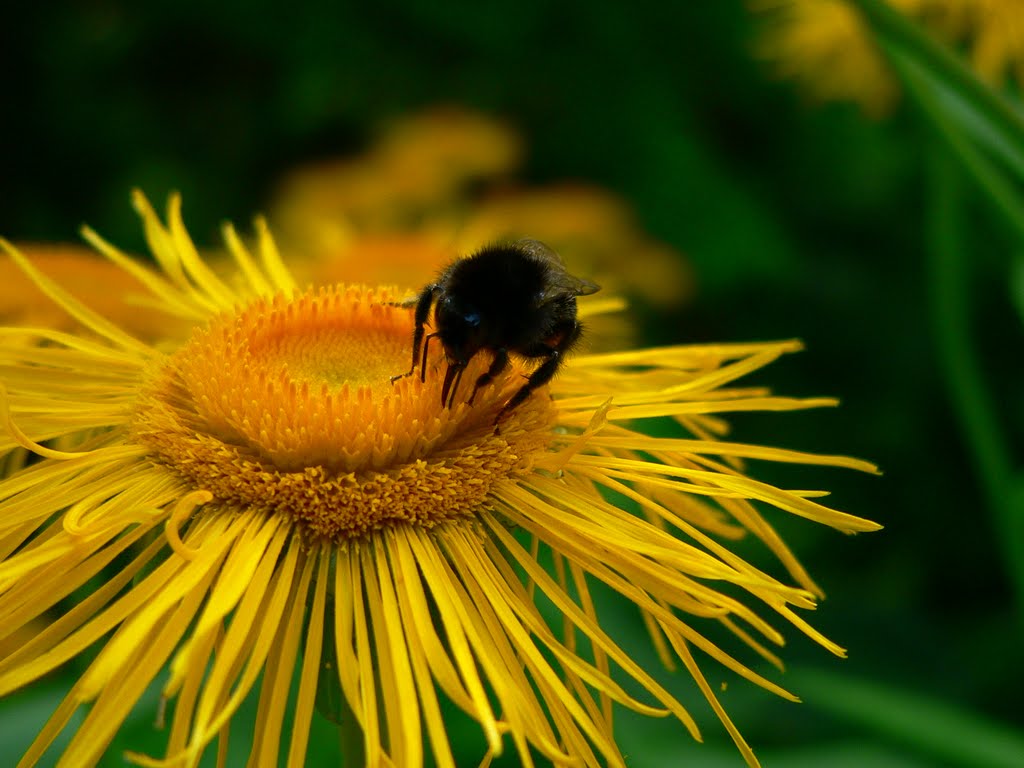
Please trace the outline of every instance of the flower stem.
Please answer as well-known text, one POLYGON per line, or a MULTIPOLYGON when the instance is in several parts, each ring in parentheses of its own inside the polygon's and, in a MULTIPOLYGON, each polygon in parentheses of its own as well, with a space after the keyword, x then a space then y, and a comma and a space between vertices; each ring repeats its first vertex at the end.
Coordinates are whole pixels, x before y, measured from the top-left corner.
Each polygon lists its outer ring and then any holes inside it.
POLYGON ((339 678, 339 662, 335 635, 334 602, 332 598, 327 603, 325 611, 323 650, 316 694, 316 707, 318 712, 336 726, 343 768, 362 768, 365 762, 364 733, 343 691, 339 678))
POLYGON ((1024 118, 1007 100, 994 90, 985 86, 955 52, 927 34, 905 15, 882 0, 848 0, 862 12, 865 20, 887 48, 905 52, 920 66, 935 74, 937 78, 978 111, 1012 145, 1013 156, 1020 157, 1024 152, 1024 118))
POLYGON ((343 768, 361 768, 366 763, 363 732, 346 700, 343 696, 341 705, 343 710, 340 722, 336 723, 343 768))
POLYGON ((1022 246, 1024 246, 1024 201, 1005 176, 979 151, 946 111, 928 82, 924 72, 917 63, 907 58, 901 52, 893 51, 891 60, 909 91, 915 102, 968 174, 975 182, 1022 246))
POLYGON ((998 136, 986 147, 1019 174, 1024 150, 1024 120, 1000 94, 985 86, 955 54, 915 26, 909 19, 880 0, 852 0, 875 32, 887 57, 924 117, 945 146, 935 146, 930 156, 927 229, 928 275, 932 322, 945 379, 988 504, 1010 583, 1015 593, 1019 619, 1024 628, 1024 480, 1015 472, 1011 451, 973 351, 969 331, 968 275, 964 258, 961 177, 952 162, 958 162, 999 214, 1017 242, 1013 264, 1007 268, 1021 268, 1021 252, 1024 247, 1024 201, 1004 171, 974 144, 998 136), (988 129, 974 132, 951 94, 970 105, 988 129))

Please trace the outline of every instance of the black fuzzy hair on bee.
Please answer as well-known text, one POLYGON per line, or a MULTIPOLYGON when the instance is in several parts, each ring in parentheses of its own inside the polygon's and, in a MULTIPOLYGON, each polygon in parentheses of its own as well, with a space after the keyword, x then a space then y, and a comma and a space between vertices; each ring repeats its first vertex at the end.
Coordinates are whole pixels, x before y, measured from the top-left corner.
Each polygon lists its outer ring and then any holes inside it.
POLYGON ((431 340, 438 339, 444 348, 448 362, 441 394, 442 406, 451 407, 463 373, 470 360, 485 349, 494 355, 488 370, 477 378, 468 400, 471 405, 478 391, 506 369, 511 355, 542 361, 497 415, 496 421, 527 399, 532 391, 552 380, 567 353, 579 339, 583 329, 577 319, 576 296, 594 294, 600 286, 569 274, 556 252, 537 240, 521 240, 509 243, 488 246, 469 256, 451 263, 406 306, 415 306, 415 328, 413 336, 412 363, 409 372, 393 377, 392 381, 412 374, 419 363, 421 380, 425 380, 427 354, 431 340), (433 305, 433 332, 425 336, 425 326, 433 305))

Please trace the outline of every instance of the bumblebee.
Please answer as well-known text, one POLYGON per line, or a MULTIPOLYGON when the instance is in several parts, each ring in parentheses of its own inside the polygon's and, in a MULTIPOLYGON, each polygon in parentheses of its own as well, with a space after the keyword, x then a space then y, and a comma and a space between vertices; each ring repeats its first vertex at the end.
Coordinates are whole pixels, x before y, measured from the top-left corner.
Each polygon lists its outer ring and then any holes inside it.
POLYGON ((448 363, 441 393, 441 406, 451 408, 463 373, 470 360, 485 349, 493 355, 489 369, 478 377, 468 400, 471 405, 478 391, 506 369, 512 355, 541 361, 524 384, 503 406, 494 423, 528 398, 532 391, 550 381, 582 334, 582 327, 577 318, 576 297, 596 293, 600 286, 568 274, 558 254, 541 242, 528 239, 488 246, 447 266, 434 282, 424 287, 417 297, 402 305, 416 307, 412 349, 412 364, 408 372, 392 377, 392 382, 412 374, 419 363, 421 380, 425 382, 427 354, 431 340, 438 339, 444 348, 448 363), (433 332, 425 336, 425 326, 433 305, 433 332))

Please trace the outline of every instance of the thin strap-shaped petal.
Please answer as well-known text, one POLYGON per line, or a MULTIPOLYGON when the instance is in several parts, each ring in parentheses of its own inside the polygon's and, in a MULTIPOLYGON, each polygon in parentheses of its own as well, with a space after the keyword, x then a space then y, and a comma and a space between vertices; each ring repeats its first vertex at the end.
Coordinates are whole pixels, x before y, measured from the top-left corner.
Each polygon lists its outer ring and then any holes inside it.
POLYGON ((144 360, 155 354, 151 347, 131 336, 74 298, 56 283, 33 266, 30 261, 5 239, 0 238, 0 249, 5 250, 25 275, 45 294, 73 318, 91 331, 106 339, 115 345, 131 351, 144 360))
POLYGON ((39 762, 48 749, 67 726, 77 711, 80 705, 74 689, 64 698, 39 732, 19 762, 16 768, 34 768, 39 762))
POLYGON ((334 577, 332 594, 334 623, 333 634, 335 645, 334 653, 337 660, 337 669, 338 681, 349 709, 366 739, 366 728, 363 713, 358 704, 361 699, 358 658, 355 646, 354 634, 355 616, 348 561, 352 544, 350 547, 335 553, 334 577))
POLYGON ((501 738, 498 725, 483 683, 480 678, 470 647, 460 625, 449 615, 446 623, 445 643, 442 647, 430 610, 430 606, 420 578, 420 568, 429 566, 425 563, 417 564, 408 539, 424 535, 415 529, 402 527, 391 532, 397 565, 396 570, 405 585, 399 596, 408 606, 409 617, 405 621, 417 630, 433 672, 449 696, 480 723, 491 749, 498 755, 501 751, 501 738), (455 667, 465 688, 465 694, 456 690, 455 667), (462 701, 463 696, 468 696, 469 701, 462 701))
POLYGON ((84 456, 62 462, 44 462, 27 467, 15 475, 5 478, 0 496, 0 533, 26 522, 34 522, 37 526, 59 510, 71 506, 102 486, 105 481, 113 478, 115 483, 120 479, 131 477, 152 488, 163 487, 158 481, 168 477, 166 473, 155 471, 135 460, 145 451, 136 446, 116 446, 123 450, 103 449, 84 452, 84 456))
MULTIPOLYGON (((758 685, 785 698, 793 698, 791 694, 748 668, 715 646, 655 600, 649 590, 660 590, 662 599, 675 601, 673 591, 666 588, 670 583, 668 572, 659 578, 643 578, 643 572, 631 572, 627 569, 628 579, 620 570, 628 561, 620 560, 611 567, 593 554, 603 552, 602 557, 607 558, 611 555, 611 550, 603 550, 587 544, 584 532, 568 535, 555 528, 543 528, 544 535, 552 539, 551 545, 585 564, 589 573, 621 593, 644 610, 648 611, 667 627, 671 627, 725 666, 758 685)), ((509 518, 529 531, 541 533, 535 521, 510 506, 503 510, 509 518)))
MULTIPOLYGON (((207 744, 226 726, 259 677, 291 599, 293 582, 299 565, 302 544, 288 526, 280 526, 234 614, 219 648, 219 652, 202 691, 188 745, 185 752, 189 766, 197 765, 200 757, 207 744), (278 560, 278 554, 286 542, 289 546, 285 555, 278 560), (244 663, 244 670, 239 677, 239 670, 244 663)), ((169 753, 169 759, 176 759, 176 755, 169 753)))
MULTIPOLYGON (((139 698, 161 669, 180 639, 181 627, 188 625, 201 607, 208 587, 216 572, 210 569, 197 581, 175 592, 180 601, 165 622, 149 625, 129 648, 134 649, 119 659, 120 665, 109 678, 109 684, 101 689, 88 714, 58 762, 58 768, 73 768, 96 763, 139 698)), ((81 687, 75 686, 79 701, 88 700, 92 695, 91 684, 87 681, 93 669, 104 664, 102 653, 82 678, 81 687)), ((131 627, 122 626, 113 638, 112 643, 125 636, 134 634, 131 627)), ((106 672, 99 672, 98 677, 106 677, 106 672)))
MULTIPOLYGON (((609 762, 616 765, 622 765, 621 757, 609 733, 603 732, 600 725, 589 719, 583 707, 573 694, 564 686, 558 674, 535 643, 530 639, 530 634, 510 604, 485 590, 484 584, 500 588, 501 581, 486 578, 488 574, 476 568, 471 570, 469 560, 461 557, 451 557, 450 561, 460 576, 468 598, 476 605, 486 609, 479 613, 493 639, 503 634, 515 649, 518 658, 528 672, 535 685, 548 687, 550 695, 543 697, 547 706, 560 708, 568 712, 574 723, 598 749, 609 762)), ((548 642, 547 647, 557 653, 555 642, 548 642)))
POLYGON ((307 553, 303 559, 299 580, 290 599, 289 613, 278 629, 278 637, 265 670, 256 720, 256 726, 248 765, 258 767, 278 764, 281 732, 295 668, 309 588, 315 565, 315 558, 307 553))
POLYGON ((221 230, 224 241, 249 286, 256 295, 263 296, 272 295, 273 292, 267 280, 254 261, 248 249, 238 236, 234 226, 229 222, 225 222, 222 226, 221 230))
POLYGON ((255 224, 260 254, 264 269, 277 291, 290 295, 296 290, 296 283, 283 261, 264 217, 260 216, 255 218, 255 224))
MULTIPOLYGON (((584 571, 578 564, 570 560, 569 567, 578 595, 579 607, 593 624, 600 626, 596 611, 596 607, 591 596, 584 571)), ((595 665, 604 674, 610 676, 609 655, 603 647, 594 646, 595 665)), ((603 713, 609 728, 613 728, 613 716, 612 701, 606 692, 601 691, 599 695, 603 713)))
POLYGON ((324 632, 326 593, 329 579, 330 547, 322 543, 314 549, 310 559, 317 563, 314 594, 310 611, 295 711, 292 722, 292 735, 286 764, 291 768, 302 768, 306 762, 306 754, 317 686, 320 672, 321 654, 324 632))
POLYGON ((421 765, 423 757, 420 714, 415 695, 402 696, 401 692, 414 692, 415 688, 401 627, 396 624, 397 616, 384 612, 380 587, 381 580, 388 578, 387 565, 378 537, 373 537, 370 545, 362 550, 362 565, 365 577, 366 595, 370 619, 372 623, 383 704, 387 725, 389 755, 400 765, 421 765))
MULTIPOLYGON (((61 617, 50 623, 39 633, 14 651, 0 662, 0 671, 5 671, 17 665, 23 665, 46 654, 66 637, 79 629, 82 625, 101 613, 106 605, 144 568, 150 564, 164 545, 160 540, 154 540, 131 561, 109 580, 77 604, 61 617)), ((141 527, 137 533, 144 536, 146 529, 141 527)), ((45 674, 47 668, 41 668, 37 675, 45 674)), ((52 668, 60 664, 59 660, 48 666, 52 668)), ((126 542, 134 542, 134 537, 126 537, 126 542)), ((112 553, 116 553, 118 548, 111 548, 112 553)))
POLYGON ((682 661, 731 737, 750 768, 759 768, 760 764, 752 750, 718 700, 684 641, 678 638, 675 634, 670 632, 668 636, 671 643, 678 656, 682 661))
MULTIPOLYGON (((594 622, 552 581, 550 577, 495 520, 488 515, 484 519, 494 536, 512 555, 564 615, 569 620, 586 635, 600 652, 610 658, 657 699, 682 722, 695 737, 700 736, 696 724, 685 708, 635 662, 594 622)), ((629 705, 629 700, 615 696, 616 700, 629 705)), ((652 715, 651 708, 639 710, 652 715)))
POLYGON ((728 475, 718 472, 689 469, 639 460, 577 455, 572 459, 572 463, 587 466, 601 467, 605 470, 619 470, 623 472, 634 472, 637 477, 644 479, 659 475, 684 478, 697 481, 722 490, 739 494, 746 498, 759 499, 791 513, 849 532, 875 531, 881 528, 877 523, 837 511, 772 486, 747 477, 728 475))
POLYGON ((567 759, 561 752, 547 721, 535 698, 529 694, 531 687, 506 637, 490 635, 477 611, 487 606, 477 606, 465 593, 447 561, 437 549, 436 543, 423 537, 409 537, 409 542, 421 567, 447 632, 455 631, 464 633, 468 645, 472 648, 502 710, 502 718, 509 721, 511 734, 523 761, 529 760, 529 750, 524 739, 529 733, 530 740, 543 752, 554 759, 567 759))
MULTIPOLYGON (((656 451, 670 456, 671 452, 690 453, 705 453, 720 456, 736 456, 789 463, 843 467, 878 474, 878 467, 872 463, 844 456, 816 454, 764 446, 725 442, 651 437, 638 433, 630 436, 620 437, 595 436, 586 440, 589 446, 597 447, 624 448, 633 451, 656 451)), ((555 441, 568 442, 573 440, 573 436, 556 434, 555 441)))
MULTIPOLYGON (((0 614, 0 640, 8 636, 46 611, 94 576, 120 554, 151 530, 152 526, 140 525, 104 547, 88 550, 85 557, 77 555, 72 562, 60 561, 54 563, 52 569, 40 569, 32 577, 20 580, 12 589, 5 593, 3 603, 11 608, 0 614)), ((21 654, 30 642, 14 650, 14 654, 21 654)), ((53 622, 47 621, 47 631, 53 622)), ((119 570, 114 578, 121 576, 119 570)))
POLYGON ((206 542, 195 560, 183 563, 177 557, 164 562, 170 572, 167 579, 142 605, 138 605, 111 640, 106 645, 81 678, 83 695, 89 698, 98 694, 106 688, 110 680, 116 677, 131 649, 135 647, 153 633, 153 628, 164 624, 166 616, 173 612, 181 595, 190 594, 201 584, 205 584, 203 599, 207 597, 207 589, 217 573, 231 543, 238 535, 240 526, 236 522, 225 530, 216 540, 206 542))
POLYGON ((357 701, 348 701, 354 712, 360 712, 364 738, 364 749, 368 766, 381 764, 384 754, 381 742, 381 720, 378 708, 377 665, 376 655, 370 641, 367 621, 368 613, 364 595, 362 552, 363 542, 353 542, 349 545, 347 563, 338 563, 348 565, 347 589, 352 598, 351 615, 355 631, 355 662, 358 668, 359 689, 360 697, 357 701))
MULTIPOLYGON (((179 290, 191 293, 191 285, 187 278, 179 255, 170 236, 163 227, 158 216, 146 197, 139 189, 133 189, 131 195, 132 205, 142 220, 145 236, 151 252, 164 273, 179 290)), ((212 309, 206 298, 202 297, 203 302, 207 309, 212 309)))
MULTIPOLYGON (((185 746, 197 703, 211 658, 223 637, 223 630, 219 627, 214 631, 202 636, 190 638, 189 643, 192 646, 190 656, 195 663, 184 669, 180 678, 175 681, 174 692, 170 692, 171 685, 165 686, 161 701, 162 707, 174 696, 174 715, 166 750, 168 755, 179 753, 185 746)), ((146 764, 146 757, 133 754, 132 761, 141 764, 146 764)))
MULTIPOLYGON (((104 373, 132 377, 130 381, 137 382, 137 374, 146 361, 135 352, 113 347, 70 333, 48 328, 30 326, 0 327, 0 340, 4 337, 23 338, 29 336, 58 345, 67 350, 73 350, 83 353, 82 357, 102 364, 102 368, 97 367, 91 373, 104 373)), ((52 356, 55 350, 47 347, 13 347, 5 348, 0 344, 0 353, 8 360, 32 360, 39 357, 52 356)), ((67 355, 61 356, 70 359, 67 355)))
POLYGON ((789 341, 756 343, 682 345, 663 347, 651 347, 635 350, 579 355, 573 359, 573 368, 617 365, 630 366, 644 365, 675 366, 693 369, 699 360, 704 365, 720 365, 721 361, 746 357, 761 354, 777 357, 782 354, 800 351, 803 347, 802 343, 795 340, 789 341))
MULTIPOLYGON (((620 493, 675 526, 686 535, 702 546, 710 553, 737 572, 757 575, 763 581, 763 574, 740 557, 688 522, 675 515, 661 505, 626 485, 599 473, 588 474, 593 479, 613 491, 620 493)), ((794 599, 798 596, 794 594, 794 599)))
POLYGON ((81 231, 82 237, 100 253, 113 263, 131 275, 150 291, 159 302, 159 306, 169 312, 181 316, 200 319, 209 315, 209 307, 201 305, 193 299, 191 291, 183 288, 181 284, 175 285, 170 282, 140 262, 126 255, 86 225, 81 231))
MULTIPOLYGON (((406 641, 413 673, 436 764, 444 768, 456 768, 450 742, 436 694, 436 689, 428 657, 430 650, 435 650, 423 642, 424 632, 411 605, 408 587, 410 575, 402 566, 393 532, 388 533, 388 544, 392 557, 396 584, 387 585, 388 589, 382 589, 382 597, 388 602, 393 601, 400 609, 400 621, 406 632, 406 641)), ((426 609, 425 601, 418 607, 426 609)))
POLYGON ((239 299, 230 288, 222 282, 201 258, 183 222, 181 194, 175 192, 169 196, 167 218, 169 233, 185 270, 192 280, 195 289, 203 293, 221 309, 230 309, 239 299))

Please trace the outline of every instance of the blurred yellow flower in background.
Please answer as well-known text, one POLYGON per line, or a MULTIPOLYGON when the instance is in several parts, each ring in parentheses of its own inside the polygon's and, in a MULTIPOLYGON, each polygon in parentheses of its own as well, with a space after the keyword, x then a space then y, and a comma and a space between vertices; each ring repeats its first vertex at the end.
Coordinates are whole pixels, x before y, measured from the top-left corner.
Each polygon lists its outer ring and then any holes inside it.
MULTIPOLYGON (((854 4, 846 0, 747 0, 750 10, 761 17, 754 51, 779 78, 796 80, 814 102, 847 101, 858 103, 870 117, 880 117, 891 111, 899 96, 899 88, 883 56, 854 4)), ((889 4, 915 21, 940 41, 965 48, 969 62, 979 77, 996 86, 1004 86, 1009 78, 1019 86, 1024 83, 1024 10, 1018 0, 888 0, 889 4)))
MULTIPOLYGON (((250 251, 226 228, 235 274, 223 279, 199 256, 172 198, 166 227, 139 194, 135 198, 158 269, 135 262, 89 230, 85 237, 144 288, 148 302, 136 310, 190 319, 196 327, 189 339, 163 347, 140 341, 71 296, 8 243, 2 244, 25 275, 84 330, 30 330, 38 345, 0 345, 0 457, 21 448, 38 459, 0 481, 0 638, 21 632, 21 645, 0 645, 0 696, 24 688, 90 649, 86 668, 19 765, 53 759, 54 741, 84 708, 58 764, 85 767, 99 760, 129 713, 158 675, 170 722, 164 758, 132 754, 131 761, 150 766, 195 766, 215 739, 224 762, 228 729, 247 695, 259 693, 249 757, 253 765, 304 764, 316 690, 329 683, 341 691, 368 765, 420 766, 456 764, 441 707, 446 699, 480 725, 480 754, 490 758, 510 745, 526 765, 538 757, 560 764, 625 766, 611 729, 613 704, 654 716, 672 715, 698 738, 696 723, 685 707, 629 656, 600 618, 590 589, 601 584, 635 604, 666 664, 680 661, 752 766, 758 764, 703 674, 707 658, 781 697, 794 697, 708 639, 718 629, 740 640, 754 660, 781 664, 770 648, 784 641, 772 618, 842 655, 796 611, 813 608, 821 592, 761 512, 761 504, 852 534, 879 526, 819 504, 822 492, 774 488, 746 474, 746 459, 875 470, 864 461, 726 441, 723 413, 753 410, 780 411, 835 405, 831 399, 793 399, 735 382, 800 346, 789 342, 638 349, 573 357, 556 378, 494 426, 495 416, 522 381, 520 363, 482 390, 474 404, 440 405, 437 346, 424 378, 389 379, 407 366, 413 320, 393 287, 323 286, 300 291, 265 228, 250 251), (781 581, 732 552, 727 543, 746 534, 760 542, 788 575, 781 581), (651 437, 641 429, 650 419, 674 424, 674 437, 651 437), (561 635, 544 620, 539 602, 560 615, 561 635)), ((471 374, 483 371, 488 361, 474 357, 471 374)))
MULTIPOLYGON (((173 319, 153 312, 139 310, 139 306, 132 303, 133 297, 143 302, 144 286, 127 272, 99 256, 93 250, 77 244, 51 243, 20 243, 17 248, 31 259, 36 268, 49 277, 58 278, 69 293, 84 304, 140 338, 152 340, 168 334, 175 324, 173 319)), ((81 323, 57 306, 10 259, 0 259, 0 324, 42 327, 67 331, 82 330, 81 323)))
POLYGON ((514 239, 523 233, 555 245, 574 273, 586 275, 604 286, 644 300, 653 306, 664 309, 676 307, 690 298, 694 281, 687 263, 680 254, 669 246, 644 235, 625 201, 602 189, 588 185, 563 183, 537 188, 509 188, 485 198, 467 212, 456 241, 458 252, 469 252, 486 243, 514 239))
MULTIPOLYGON (((693 278, 683 257, 669 246, 645 236, 625 201, 604 190, 572 182, 526 187, 509 179, 521 162, 523 151, 516 132, 498 120, 455 107, 438 107, 393 123, 362 156, 319 162, 297 170, 283 180, 268 215, 300 283, 326 284, 338 279, 393 283, 419 288, 457 255, 466 255, 498 240, 515 240, 526 236, 544 241, 563 257, 571 273, 594 279, 608 290, 664 307, 677 306, 691 297, 693 278)), ((597 323, 622 323, 621 319, 601 318, 597 323)))
POLYGON ((984 80, 997 88, 1013 82, 1018 88, 1024 85, 1024 6, 1017 0, 929 0, 929 10, 942 25, 947 39, 967 47, 971 67, 984 80))
MULTIPOLYGON (((751 11, 762 16, 754 53, 766 62, 776 76, 797 81, 812 102, 851 101, 859 104, 870 117, 880 117, 890 111, 898 96, 898 87, 883 56, 855 7, 845 0, 747 0, 751 11)), ((905 13, 915 14, 928 0, 890 0, 893 6, 905 13)))
POLYGON ((382 231, 395 232, 417 226, 431 214, 453 214, 464 201, 465 189, 481 179, 498 179, 512 172, 520 164, 522 149, 518 134, 498 120, 455 106, 442 106, 386 124, 367 151, 353 158, 324 159, 294 170, 281 181, 271 209, 271 219, 284 247, 321 257, 349 244, 355 236, 382 231))

